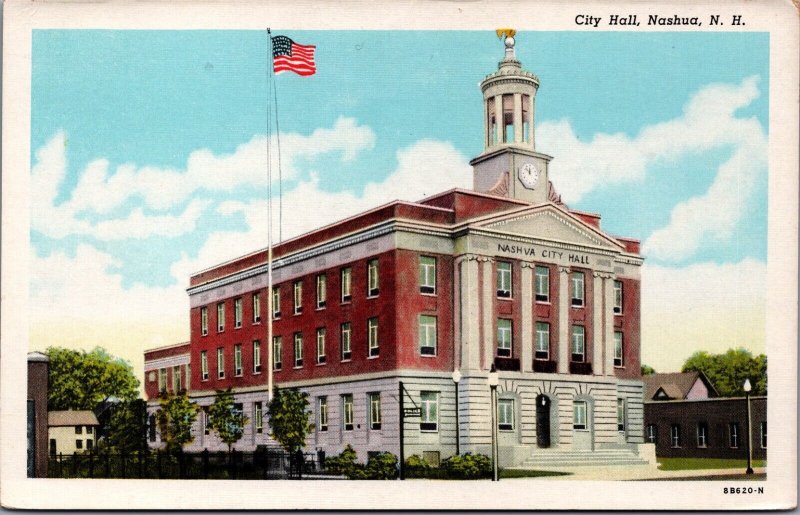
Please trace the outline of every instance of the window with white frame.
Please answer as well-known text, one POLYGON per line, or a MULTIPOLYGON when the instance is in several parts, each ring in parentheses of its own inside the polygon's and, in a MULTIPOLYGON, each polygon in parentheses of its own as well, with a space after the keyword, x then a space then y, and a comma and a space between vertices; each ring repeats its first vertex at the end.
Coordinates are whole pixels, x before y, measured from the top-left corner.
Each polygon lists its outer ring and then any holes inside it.
POLYGON ((573 402, 573 430, 588 430, 587 413, 587 401, 577 400, 573 402))
POLYGON ((369 421, 371 430, 381 430, 381 400, 380 393, 368 393, 369 407, 369 421))
POLYGON ((297 280, 293 284, 293 300, 294 314, 296 315, 302 313, 302 281, 297 280))
POLYGON ((625 400, 621 398, 617 398, 617 428, 619 432, 626 432, 626 407, 625 400))
POLYGON ((318 411, 317 409, 318 417, 318 431, 328 431, 328 404, 326 396, 322 396, 318 398, 318 411))
POLYGON ((580 325, 573 325, 572 330, 571 361, 576 362, 584 362, 585 356, 585 327, 580 325))
POLYGON ((326 362, 326 328, 318 328, 316 332, 317 364, 322 364, 326 362))
POLYGON ((352 269, 349 267, 345 268, 340 270, 341 295, 341 302, 350 302, 352 297, 351 298, 352 275, 352 269))
POLYGON ((158 381, 158 387, 159 391, 165 391, 167 386, 167 369, 165 368, 160 368, 159 370, 158 381))
POLYGON ((282 366, 282 336, 273 336, 273 350, 272 348, 273 355, 273 370, 277 371, 281 370, 282 366))
POLYGON ((585 293, 584 272, 572 272, 571 275, 571 305, 574 307, 580 307, 584 306, 585 300, 585 293))
POLYGON ((208 312, 207 307, 202 307, 200 311, 201 331, 201 335, 204 336, 208 335, 208 312))
POLYGON ((614 331, 614 367, 622 367, 624 363, 623 357, 624 355, 624 348, 623 333, 619 331, 614 331))
POLYGON ((512 294, 512 263, 499 261, 496 264, 496 283, 497 297, 502 298, 511 298, 512 294))
POLYGON ((367 289, 368 287, 367 295, 368 297, 377 296, 379 293, 379 284, 378 259, 373 259, 368 262, 367 271, 367 289))
POLYGON ((243 303, 241 298, 236 298, 234 301, 234 314, 235 328, 239 328, 242 326, 243 312, 243 303))
POLYGON ((420 355, 435 356, 437 353, 437 317, 428 315, 419 315, 419 337, 420 355))
POLYGON ((298 368, 303 366, 303 342, 302 333, 298 332, 294 334, 294 367, 298 368))
POLYGON ((261 372, 261 350, 260 341, 256 340, 252 342, 253 368, 253 373, 256 374, 261 372))
POLYGON ((507 319, 497 319, 497 357, 512 357, 512 342, 513 336, 512 325, 512 321, 507 319))
POLYGON ((353 408, 353 398, 352 394, 346 394, 341 396, 342 402, 342 418, 343 428, 345 431, 349 431, 353 430, 354 425, 353 408))
POLYGON ((541 360, 549 360, 550 333, 550 324, 545 322, 536 322, 535 358, 541 360))
POLYGON ((535 300, 538 302, 549 302, 549 293, 550 283, 549 279, 550 273, 548 266, 535 266, 535 300))
POLYGON ((654 424, 647 424, 646 434, 647 442, 650 443, 657 443, 657 426, 654 424))
POLYGON ((217 360, 218 378, 221 379, 225 377, 224 354, 224 350, 221 346, 217 350, 217 360))
POLYGON ((510 431, 514 429, 514 399, 498 399, 498 429, 504 431, 510 431))
POLYGON ((738 423, 733 422, 729 424, 729 448, 739 448, 739 432, 738 423))
POLYGON ((707 423, 703 422, 699 422, 697 425, 697 447, 702 448, 707 447, 708 443, 708 428, 707 423))
POLYGON ((177 393, 181 391, 182 387, 182 380, 181 365, 177 366, 174 366, 172 375, 173 383, 173 392, 177 393))
POLYGON ((273 319, 279 319, 281 316, 281 304, 280 287, 273 287, 272 292, 272 315, 273 319))
POLYGON ((242 345, 237 343, 234 347, 234 375, 238 377, 243 374, 242 359, 242 345))
POLYGON ((201 379, 204 381, 208 380, 209 376, 209 371, 207 351, 201 351, 200 357, 201 359, 201 379))
POLYGON ((671 446, 674 448, 681 448, 681 428, 679 424, 672 424, 670 432, 671 442, 671 446))
POLYGON ((436 258, 428 256, 420 256, 419 267, 419 274, 420 292, 424 294, 436 294, 436 258))
POLYGON ((263 434, 263 406, 261 400, 254 403, 253 411, 254 415, 253 417, 254 429, 256 434, 263 434))
POLYGON ((766 449, 767 447, 767 423, 766 421, 762 421, 761 423, 760 421, 760 445, 762 449, 766 449))
POLYGON ((420 393, 421 413, 420 430, 432 432, 438 431, 438 414, 439 392, 428 392, 424 391, 420 393))
POLYGON ((221 302, 217 304, 217 326, 218 332, 223 332, 225 327, 225 303, 221 302))
POLYGON ((253 312, 252 315, 252 319, 253 323, 259 323, 261 320, 261 315, 260 294, 255 292, 252 296, 252 308, 253 312))
POLYGON ((326 275, 322 274, 318 274, 316 278, 316 299, 317 309, 321 309, 326 307, 327 291, 327 282, 326 275))
POLYGON ((368 320, 368 353, 369 357, 375 357, 379 355, 378 323, 378 317, 373 317, 368 320))
POLYGON ((341 361, 347 361, 351 359, 351 340, 352 330, 350 322, 346 322, 340 325, 340 337, 341 361))
POLYGON ((622 314, 623 308, 623 285, 622 281, 615 280, 613 288, 614 296, 614 303, 613 310, 614 314, 622 314))

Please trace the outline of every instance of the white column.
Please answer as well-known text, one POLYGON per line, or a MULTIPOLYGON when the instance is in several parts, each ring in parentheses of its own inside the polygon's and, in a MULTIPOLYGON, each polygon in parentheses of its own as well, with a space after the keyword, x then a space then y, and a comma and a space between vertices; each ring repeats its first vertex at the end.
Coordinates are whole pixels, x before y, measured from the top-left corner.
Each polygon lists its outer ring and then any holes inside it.
POLYGON ((461 365, 468 370, 477 370, 480 366, 478 350, 480 342, 478 315, 479 311, 478 286, 478 262, 472 257, 466 257, 460 264, 460 308, 461 330, 461 365))
POLYGON ((496 95, 494 98, 495 105, 496 121, 495 125, 496 129, 497 140, 497 144, 502 144, 503 140, 504 124, 504 119, 502 103, 502 95, 496 95))
POLYGON ((514 135, 514 143, 522 143, 522 98, 521 93, 513 93, 513 113, 514 135))
POLYGON ((613 308, 614 298, 613 285, 614 279, 613 275, 608 274, 604 276, 604 282, 605 286, 604 297, 605 302, 604 307, 605 331, 606 350, 605 355, 606 369, 605 367, 606 375, 614 376, 614 367, 613 363, 614 355, 614 319, 613 308))
POLYGON ((535 149, 535 129, 534 131, 535 125, 535 91, 534 94, 530 95, 530 125, 529 129, 530 133, 531 146, 535 149))
POLYGON ((533 274, 532 267, 535 265, 528 263, 522 263, 521 268, 521 306, 522 312, 520 333, 521 331, 521 372, 531 372, 533 368, 533 294, 532 278, 533 274))
POLYGON ((481 258, 482 262, 482 283, 483 287, 482 304, 482 326, 483 332, 482 341, 484 345, 484 351, 482 367, 486 369, 490 368, 493 362, 494 350, 494 313, 493 304, 496 293, 495 286, 495 280, 493 272, 493 261, 489 258, 481 258))
POLYGON ((604 325, 603 327, 605 307, 603 300, 603 274, 594 271, 593 276, 593 295, 592 310, 593 320, 592 343, 593 350, 592 367, 594 375, 604 375, 604 355, 603 351, 604 347, 604 325))
POLYGON ((569 287, 570 271, 568 267, 559 267, 560 272, 559 279, 559 295, 558 308, 559 324, 558 347, 558 373, 569 373, 570 342, 569 313, 570 308, 569 287))

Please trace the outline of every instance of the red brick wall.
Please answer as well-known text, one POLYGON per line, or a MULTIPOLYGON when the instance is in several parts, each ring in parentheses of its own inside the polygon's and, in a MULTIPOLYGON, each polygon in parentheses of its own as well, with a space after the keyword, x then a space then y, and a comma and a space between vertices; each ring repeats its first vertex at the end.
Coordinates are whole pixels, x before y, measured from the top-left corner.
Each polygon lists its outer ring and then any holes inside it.
POLYGON ((615 331, 622 331, 624 345, 623 368, 615 368, 615 376, 623 378, 641 378, 641 359, 640 355, 641 325, 640 307, 641 287, 640 279, 617 278, 623 283, 623 314, 615 316, 615 331))
MULTIPOLYGON (((534 297, 534 308, 532 344, 532 355, 535 360, 536 336, 536 322, 546 322, 550 324, 550 336, 549 361, 558 361, 558 346, 559 324, 558 310, 559 302, 559 291, 561 276, 558 266, 553 264, 546 265, 540 264, 548 267, 550 273, 549 303, 536 302, 534 297)), ((535 295, 535 268, 532 272, 533 276, 533 295, 535 295)))

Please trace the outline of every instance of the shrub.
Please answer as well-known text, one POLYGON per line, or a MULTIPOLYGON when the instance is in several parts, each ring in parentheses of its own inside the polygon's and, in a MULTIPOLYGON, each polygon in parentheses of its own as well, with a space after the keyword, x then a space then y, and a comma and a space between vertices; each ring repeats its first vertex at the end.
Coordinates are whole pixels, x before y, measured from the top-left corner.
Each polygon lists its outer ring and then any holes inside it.
POLYGON ((476 479, 485 478, 491 476, 492 470, 490 459, 487 455, 467 453, 466 454, 453 456, 442 461, 442 468, 447 472, 448 476, 460 479, 476 479))
POLYGON ((415 454, 410 456, 405 460, 404 467, 406 475, 410 477, 427 477, 427 474, 432 467, 428 462, 424 460, 421 456, 415 454))
POLYGON ((356 452, 349 443, 344 450, 339 455, 330 457, 326 457, 324 464, 325 470, 331 474, 338 475, 346 475, 349 477, 353 470, 357 465, 355 461, 356 459, 356 452))
POLYGON ((364 471, 366 476, 362 479, 370 479, 383 480, 396 479, 398 475, 398 458, 393 454, 389 452, 383 452, 369 458, 364 471))

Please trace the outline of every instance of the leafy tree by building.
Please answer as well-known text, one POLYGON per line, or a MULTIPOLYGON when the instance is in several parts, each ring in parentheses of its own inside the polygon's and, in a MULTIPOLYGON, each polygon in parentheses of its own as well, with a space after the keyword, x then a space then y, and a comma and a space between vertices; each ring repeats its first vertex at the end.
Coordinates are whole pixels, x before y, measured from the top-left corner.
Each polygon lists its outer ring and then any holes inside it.
POLYGON ((148 429, 148 422, 147 403, 141 399, 135 399, 121 402, 114 407, 110 419, 108 434, 105 447, 116 452, 125 453, 148 453, 147 433, 148 429))
POLYGON ((308 394, 294 389, 276 389, 275 394, 269 405, 268 411, 271 436, 289 452, 294 452, 304 447, 307 435, 313 430, 313 424, 309 421, 311 414, 309 409, 308 394))
POLYGON ((706 375, 722 397, 742 396, 746 395, 743 388, 744 381, 749 378, 753 388, 751 395, 767 395, 767 357, 763 354, 754 357, 749 350, 740 348, 738 349, 730 349, 722 354, 714 354, 704 351, 698 351, 688 358, 682 368, 682 372, 701 371, 706 375))
POLYGON ((642 364, 641 367, 641 374, 642 376, 655 374, 656 373, 655 369, 646 364, 642 364))
POLYGON ((121 400, 131 400, 138 397, 139 382, 135 376, 129 363, 121 359, 113 357, 105 349, 98 347, 89 352, 58 347, 49 347, 46 352, 49 360, 48 410, 94 410, 98 404, 113 396, 121 400))
POLYGON ((221 441, 227 445, 229 453, 231 452, 234 444, 241 439, 244 431, 244 426, 248 423, 248 418, 244 416, 241 410, 236 407, 231 389, 226 390, 220 390, 216 392, 216 397, 214 402, 209 408, 209 428, 217 433, 221 441))
POLYGON ((159 400, 160 408, 156 413, 156 419, 161 438, 165 445, 165 449, 169 452, 174 452, 180 449, 185 445, 192 442, 193 438, 191 431, 192 426, 196 420, 200 409, 197 404, 189 400, 184 390, 176 395, 167 392, 163 392, 159 400))

